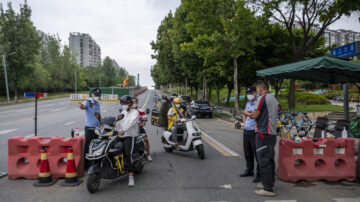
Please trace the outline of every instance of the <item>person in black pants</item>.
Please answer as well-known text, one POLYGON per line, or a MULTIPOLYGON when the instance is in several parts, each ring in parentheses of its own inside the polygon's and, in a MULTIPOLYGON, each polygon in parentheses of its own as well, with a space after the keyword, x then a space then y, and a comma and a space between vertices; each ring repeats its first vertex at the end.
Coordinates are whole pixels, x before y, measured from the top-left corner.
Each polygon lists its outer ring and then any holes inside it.
MULTIPOLYGON (((244 173, 240 174, 240 177, 254 176, 254 158, 257 161, 256 153, 255 140, 256 133, 255 132, 255 120, 249 117, 248 118, 248 114, 254 111, 256 103, 256 88, 252 86, 246 89, 247 97, 249 101, 246 106, 245 110, 243 114, 244 127, 243 140, 243 146, 246 162, 246 169, 244 173)), ((262 181, 261 180, 259 166, 259 164, 257 163, 256 176, 253 180, 254 183, 262 181)))
POLYGON ((256 119, 256 138, 255 142, 257 155, 260 168, 261 180, 262 183, 257 186, 260 189, 255 191, 255 194, 263 196, 275 196, 274 190, 275 180, 275 153, 274 149, 276 144, 276 137, 277 133, 276 128, 279 108, 279 104, 275 97, 269 92, 269 87, 267 83, 263 81, 257 83, 257 91, 260 96, 257 101, 257 103, 254 111, 249 114, 250 118, 256 119))

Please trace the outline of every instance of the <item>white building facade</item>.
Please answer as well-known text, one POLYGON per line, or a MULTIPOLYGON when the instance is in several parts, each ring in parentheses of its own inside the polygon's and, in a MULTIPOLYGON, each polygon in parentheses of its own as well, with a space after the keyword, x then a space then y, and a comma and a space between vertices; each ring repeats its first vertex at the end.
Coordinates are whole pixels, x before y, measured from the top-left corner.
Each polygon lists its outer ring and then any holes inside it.
POLYGON ((71 53, 73 54, 78 64, 84 67, 91 66, 95 66, 100 65, 102 61, 101 58, 101 50, 98 44, 93 40, 89 34, 83 33, 73 32, 75 33, 70 33, 69 41, 69 45, 71 53))

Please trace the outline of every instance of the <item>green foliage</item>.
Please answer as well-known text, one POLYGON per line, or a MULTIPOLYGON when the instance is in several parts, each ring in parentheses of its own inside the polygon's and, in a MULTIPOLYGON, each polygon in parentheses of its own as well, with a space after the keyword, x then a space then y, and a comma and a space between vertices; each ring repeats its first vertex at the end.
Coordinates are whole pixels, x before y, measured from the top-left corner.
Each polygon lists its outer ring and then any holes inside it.
MULTIPOLYGON (((327 98, 321 95, 304 92, 296 92, 295 95, 295 99, 297 104, 306 105, 320 105, 325 104, 323 105, 329 104, 329 102, 327 98)), ((281 96, 282 98, 287 97, 287 95, 286 93, 281 96)))

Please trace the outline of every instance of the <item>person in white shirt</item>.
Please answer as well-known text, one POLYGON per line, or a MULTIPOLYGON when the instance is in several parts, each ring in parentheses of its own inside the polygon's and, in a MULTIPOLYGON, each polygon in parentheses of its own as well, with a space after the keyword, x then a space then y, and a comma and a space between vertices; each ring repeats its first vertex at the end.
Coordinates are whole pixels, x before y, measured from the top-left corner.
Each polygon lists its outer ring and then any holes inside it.
POLYGON ((134 167, 132 157, 132 155, 134 147, 134 139, 139 133, 139 129, 138 125, 139 119, 139 113, 137 109, 132 107, 133 103, 132 98, 128 95, 126 95, 121 97, 120 102, 122 106, 123 112, 122 111, 123 117, 121 120, 116 123, 115 129, 118 133, 118 135, 124 137, 123 139, 124 145, 125 154, 125 158, 129 174, 129 182, 128 186, 133 187, 131 186, 135 186, 133 174, 134 174, 134 167))

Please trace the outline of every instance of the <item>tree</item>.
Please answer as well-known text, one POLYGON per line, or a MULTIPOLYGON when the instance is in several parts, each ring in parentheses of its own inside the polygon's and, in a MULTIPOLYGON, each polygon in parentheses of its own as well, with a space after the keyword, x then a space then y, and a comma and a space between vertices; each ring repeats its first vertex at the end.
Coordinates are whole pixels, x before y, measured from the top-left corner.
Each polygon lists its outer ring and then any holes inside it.
POLYGON ((26 87, 30 80, 31 79, 29 75, 32 75, 34 68, 35 59, 39 52, 40 46, 40 40, 30 18, 31 16, 31 8, 25 3, 24 5, 20 5, 20 13, 15 13, 10 2, 9 4, 8 2, 6 11, 3 10, 2 3, 0 10, 0 36, 1 52, 8 54, 14 52, 16 53, 6 58, 8 79, 10 89, 13 89, 15 100, 17 103, 18 96, 18 92, 26 87))
MULTIPOLYGON (((315 45, 320 39, 326 29, 332 24, 343 16, 349 16, 352 12, 360 9, 360 4, 357 0, 355 4, 353 0, 277 0, 251 0, 260 7, 266 16, 284 25, 289 35, 290 43, 292 47, 292 61, 294 62, 302 60, 307 54, 309 50, 313 50, 315 45), (298 44, 296 40, 296 30, 301 29, 301 40, 298 44)), ((291 80, 290 84, 288 97, 289 109, 294 109, 295 105, 295 80, 291 80)))

